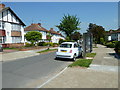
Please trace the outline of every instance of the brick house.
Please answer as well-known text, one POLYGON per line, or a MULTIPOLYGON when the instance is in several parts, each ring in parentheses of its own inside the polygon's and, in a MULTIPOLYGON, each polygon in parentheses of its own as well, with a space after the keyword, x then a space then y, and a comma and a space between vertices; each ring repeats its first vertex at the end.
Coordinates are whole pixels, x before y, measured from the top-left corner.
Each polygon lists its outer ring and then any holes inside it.
MULTIPOLYGON (((47 36, 50 32, 50 34, 52 37, 51 36, 51 41, 54 43, 58 43, 60 38, 63 39, 65 38, 59 33, 53 30, 53 28, 52 28, 49 30, 48 30, 41 26, 41 23, 36 23, 38 24, 35 23, 33 24, 32 24, 28 26, 24 29, 26 35, 27 32, 33 31, 37 31, 41 33, 42 35, 42 41, 45 41, 46 42, 48 38, 47 36)), ((27 42, 26 39, 25 42, 27 42)))
POLYGON ((0 44, 4 45, 2 46, 4 47, 19 46, 24 45, 24 27, 25 25, 22 21, 14 12, 10 7, 5 7, 5 6, 4 4, 0 4, 0 44))

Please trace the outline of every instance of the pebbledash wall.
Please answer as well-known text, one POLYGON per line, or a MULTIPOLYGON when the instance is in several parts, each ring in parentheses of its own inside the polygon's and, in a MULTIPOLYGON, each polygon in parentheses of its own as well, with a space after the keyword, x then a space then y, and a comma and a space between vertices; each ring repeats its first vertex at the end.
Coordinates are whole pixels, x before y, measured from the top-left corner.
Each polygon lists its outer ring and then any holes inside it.
POLYGON ((25 25, 22 21, 13 11, 10 7, 5 7, 5 6, 4 4, 0 4, 0 44, 4 45, 2 46, 4 47, 19 46, 17 47, 22 46, 24 45, 24 27, 25 25))

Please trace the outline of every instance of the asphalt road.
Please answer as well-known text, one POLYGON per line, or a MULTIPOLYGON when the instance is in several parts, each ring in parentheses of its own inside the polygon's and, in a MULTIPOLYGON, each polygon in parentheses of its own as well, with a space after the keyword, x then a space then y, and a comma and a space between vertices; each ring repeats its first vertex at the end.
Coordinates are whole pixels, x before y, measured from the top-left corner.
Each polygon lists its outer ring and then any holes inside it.
POLYGON ((44 54, 40 54, 40 55, 27 58, 14 60, 15 61, 5 62, 2 64, 2 87, 5 88, 33 88, 37 87, 37 86, 42 84, 59 72, 71 63, 71 61, 59 60, 54 60, 54 58, 55 52, 51 52, 53 53, 44 54))

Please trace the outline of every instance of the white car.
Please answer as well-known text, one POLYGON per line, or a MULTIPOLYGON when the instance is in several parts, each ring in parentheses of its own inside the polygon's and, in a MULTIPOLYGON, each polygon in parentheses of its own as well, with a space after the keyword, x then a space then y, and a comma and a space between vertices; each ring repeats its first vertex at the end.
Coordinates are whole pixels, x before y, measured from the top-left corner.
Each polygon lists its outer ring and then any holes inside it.
POLYGON ((1 44, 0 45, 0 52, 3 52, 3 48, 1 44))
POLYGON ((76 43, 78 42, 63 42, 58 48, 57 52, 56 53, 56 59, 59 58, 64 58, 73 59, 75 62, 76 58, 76 57, 80 56, 81 54, 81 57, 83 53, 83 49, 80 47, 81 46, 76 43))

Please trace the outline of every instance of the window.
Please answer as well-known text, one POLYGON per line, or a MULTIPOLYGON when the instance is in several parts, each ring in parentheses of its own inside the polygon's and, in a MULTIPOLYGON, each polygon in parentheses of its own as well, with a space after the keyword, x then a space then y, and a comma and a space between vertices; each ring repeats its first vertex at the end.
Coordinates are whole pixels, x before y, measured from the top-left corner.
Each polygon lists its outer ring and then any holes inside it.
POLYGON ((22 39, 22 37, 12 37, 12 43, 21 43, 22 39))
POLYGON ((12 24, 12 30, 16 31, 20 31, 21 29, 21 25, 16 24, 12 24))
POLYGON ((1 21, 0 22, 0 29, 4 29, 5 25, 5 23, 1 21))
POLYGON ((72 46, 72 44, 61 44, 60 47, 65 48, 71 48, 72 46))

